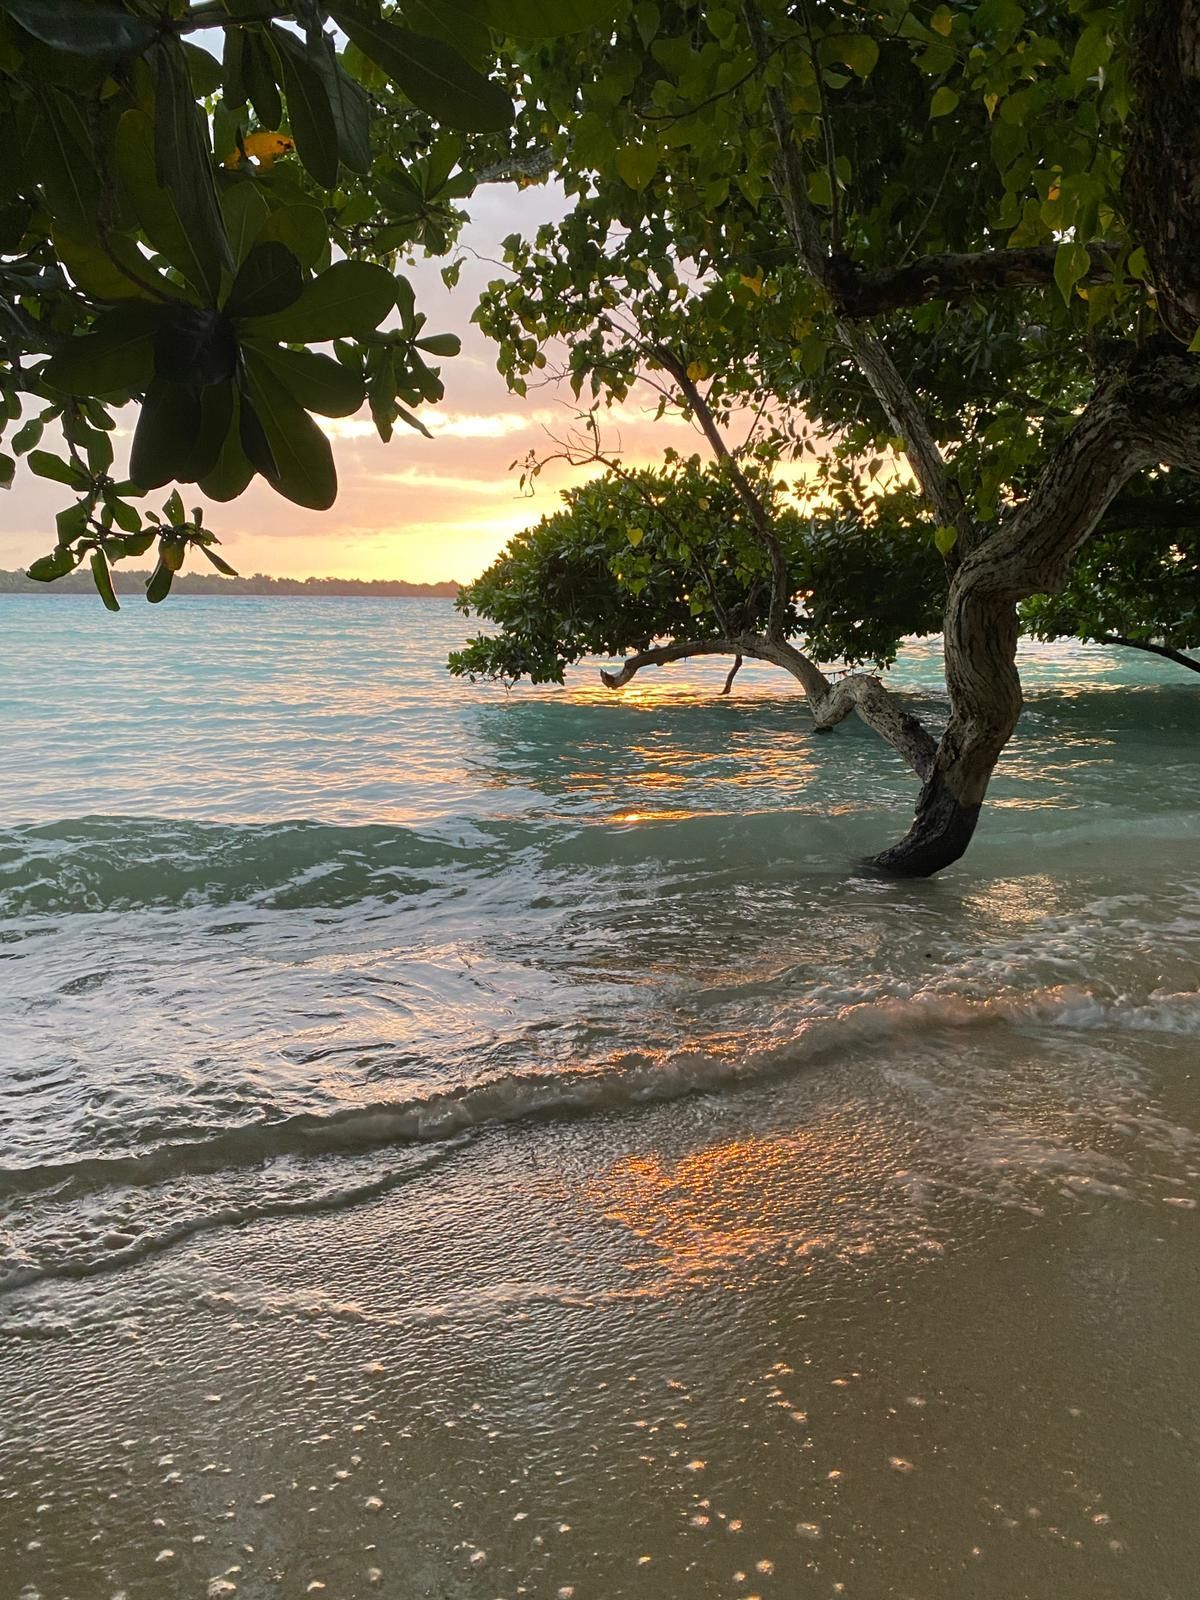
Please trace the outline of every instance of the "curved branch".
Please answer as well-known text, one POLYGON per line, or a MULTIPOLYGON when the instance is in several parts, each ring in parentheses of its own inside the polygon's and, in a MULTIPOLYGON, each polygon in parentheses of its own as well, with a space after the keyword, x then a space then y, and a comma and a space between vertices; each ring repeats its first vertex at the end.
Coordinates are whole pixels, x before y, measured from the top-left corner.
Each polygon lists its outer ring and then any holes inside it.
POLYGON ((603 682, 609 689, 618 689, 628 683, 643 667, 663 665, 675 661, 699 655, 739 654, 739 647, 734 641, 726 639, 680 641, 667 645, 649 648, 625 658, 620 669, 614 673, 601 668, 600 675, 603 682))
POLYGON ((728 673, 723 687, 720 693, 724 696, 729 695, 735 678, 743 663, 743 656, 738 652, 728 673))
POLYGON ((1107 635, 1096 639, 1096 643, 1107 646, 1117 646, 1150 653, 1166 659, 1191 671, 1200 673, 1200 659, 1195 658, 1173 648, 1117 635, 1107 635))
POLYGON ((783 667, 801 683, 811 704, 816 732, 829 732, 853 712, 891 746, 922 781, 927 780, 934 768, 939 744, 921 722, 872 674, 851 673, 833 684, 804 653, 785 641, 759 637, 743 643, 744 652, 783 667))

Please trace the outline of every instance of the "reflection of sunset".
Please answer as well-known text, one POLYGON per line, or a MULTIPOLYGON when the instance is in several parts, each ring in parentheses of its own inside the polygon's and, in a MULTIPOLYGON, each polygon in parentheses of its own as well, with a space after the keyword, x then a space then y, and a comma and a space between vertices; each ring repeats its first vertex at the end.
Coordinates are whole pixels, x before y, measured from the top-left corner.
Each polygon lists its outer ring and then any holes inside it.
POLYGON ((851 1152, 822 1135, 800 1133, 732 1139, 669 1161, 653 1154, 624 1157, 589 1186, 584 1198, 653 1254, 638 1249, 630 1263, 631 1271, 656 1266, 673 1282, 721 1279, 729 1289, 745 1288, 756 1275, 752 1264, 765 1258, 782 1263, 834 1244, 827 1209, 842 1202, 837 1183, 851 1152), (805 1214, 817 1225, 804 1228, 805 1214))

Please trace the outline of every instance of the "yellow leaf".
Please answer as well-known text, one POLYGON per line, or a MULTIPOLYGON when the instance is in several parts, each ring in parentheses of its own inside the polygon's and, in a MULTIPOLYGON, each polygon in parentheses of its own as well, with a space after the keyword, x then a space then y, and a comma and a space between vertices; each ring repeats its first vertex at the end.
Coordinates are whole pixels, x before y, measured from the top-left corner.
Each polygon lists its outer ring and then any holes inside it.
POLYGON ((944 37, 949 36, 952 30, 953 22, 953 17, 948 5, 939 5, 930 18, 930 26, 938 33, 944 37))
POLYGON ((635 546, 639 545, 644 536, 644 530, 640 527, 631 527, 627 529, 627 537, 630 543, 635 546))
POLYGON ((224 165, 229 168, 238 167, 243 154, 254 159, 261 168, 269 169, 278 157, 291 153, 294 149, 294 142, 289 136, 276 132, 258 131, 244 137, 241 150, 235 148, 225 160, 224 165))
POLYGON ((998 94, 991 93, 983 95, 984 103, 990 120, 993 117, 1000 98, 998 94))
POLYGON ((708 376, 709 370, 705 362, 698 360, 694 360, 687 365, 687 376, 693 382, 701 381, 708 376))
POLYGON ((741 283, 752 291, 757 297, 761 297, 763 293, 763 279, 762 268, 758 266, 754 278, 746 275, 741 275, 741 283))

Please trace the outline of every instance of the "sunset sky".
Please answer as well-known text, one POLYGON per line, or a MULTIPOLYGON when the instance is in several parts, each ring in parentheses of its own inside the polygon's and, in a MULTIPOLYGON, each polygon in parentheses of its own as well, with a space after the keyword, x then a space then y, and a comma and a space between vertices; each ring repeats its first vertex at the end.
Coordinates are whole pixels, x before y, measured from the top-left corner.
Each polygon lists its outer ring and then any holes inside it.
MULTIPOLYGON (((495 348, 469 321, 480 287, 502 270, 493 262, 467 256, 457 289, 447 291, 438 272, 444 261, 419 261, 409 272, 431 332, 456 331, 464 342, 461 356, 441 363, 446 398, 420 414, 434 436, 432 442, 399 424, 390 445, 380 443, 368 414, 328 421, 339 475, 340 495, 332 511, 317 513, 291 506, 258 478, 240 499, 206 513, 233 565, 244 575, 260 572, 283 576, 329 575, 421 581, 469 580, 484 568, 512 534, 558 506, 558 489, 583 474, 555 464, 540 477, 534 499, 521 497, 511 463, 532 449, 552 449, 546 428, 562 433, 577 409, 568 387, 532 390, 527 400, 510 394, 495 367, 495 348)), ((25 566, 54 544, 54 514, 68 503, 69 491, 20 471, 11 492, 0 497, 0 567, 25 566)), ((461 243, 481 257, 499 258, 499 240, 514 230, 530 233, 565 205, 560 190, 544 186, 521 191, 497 186, 484 189, 468 204, 473 217, 461 243)), ((629 401, 615 420, 605 443, 620 441, 626 459, 656 459, 668 442, 680 443, 680 420, 653 421, 649 389, 642 404, 629 401)), ((122 468, 122 443, 118 437, 117 469, 122 468)))

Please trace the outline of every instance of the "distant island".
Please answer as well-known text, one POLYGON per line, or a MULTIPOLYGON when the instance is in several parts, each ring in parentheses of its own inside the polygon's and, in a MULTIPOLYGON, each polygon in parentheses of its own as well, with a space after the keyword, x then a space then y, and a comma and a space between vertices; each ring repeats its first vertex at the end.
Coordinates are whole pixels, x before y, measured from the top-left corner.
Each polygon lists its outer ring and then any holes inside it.
MULTIPOLYGON (((332 577, 299 579, 273 577, 259 573, 251 577, 227 578, 215 573, 194 572, 177 574, 171 595, 195 595, 292 597, 455 598, 461 585, 452 581, 431 584, 413 583, 400 580, 358 580, 332 577)), ((91 575, 86 567, 49 584, 31 581, 22 570, 0 570, 0 595, 11 594, 71 595, 96 594, 91 575)), ((149 569, 127 570, 113 568, 114 587, 118 595, 141 596, 150 575, 149 569)))

